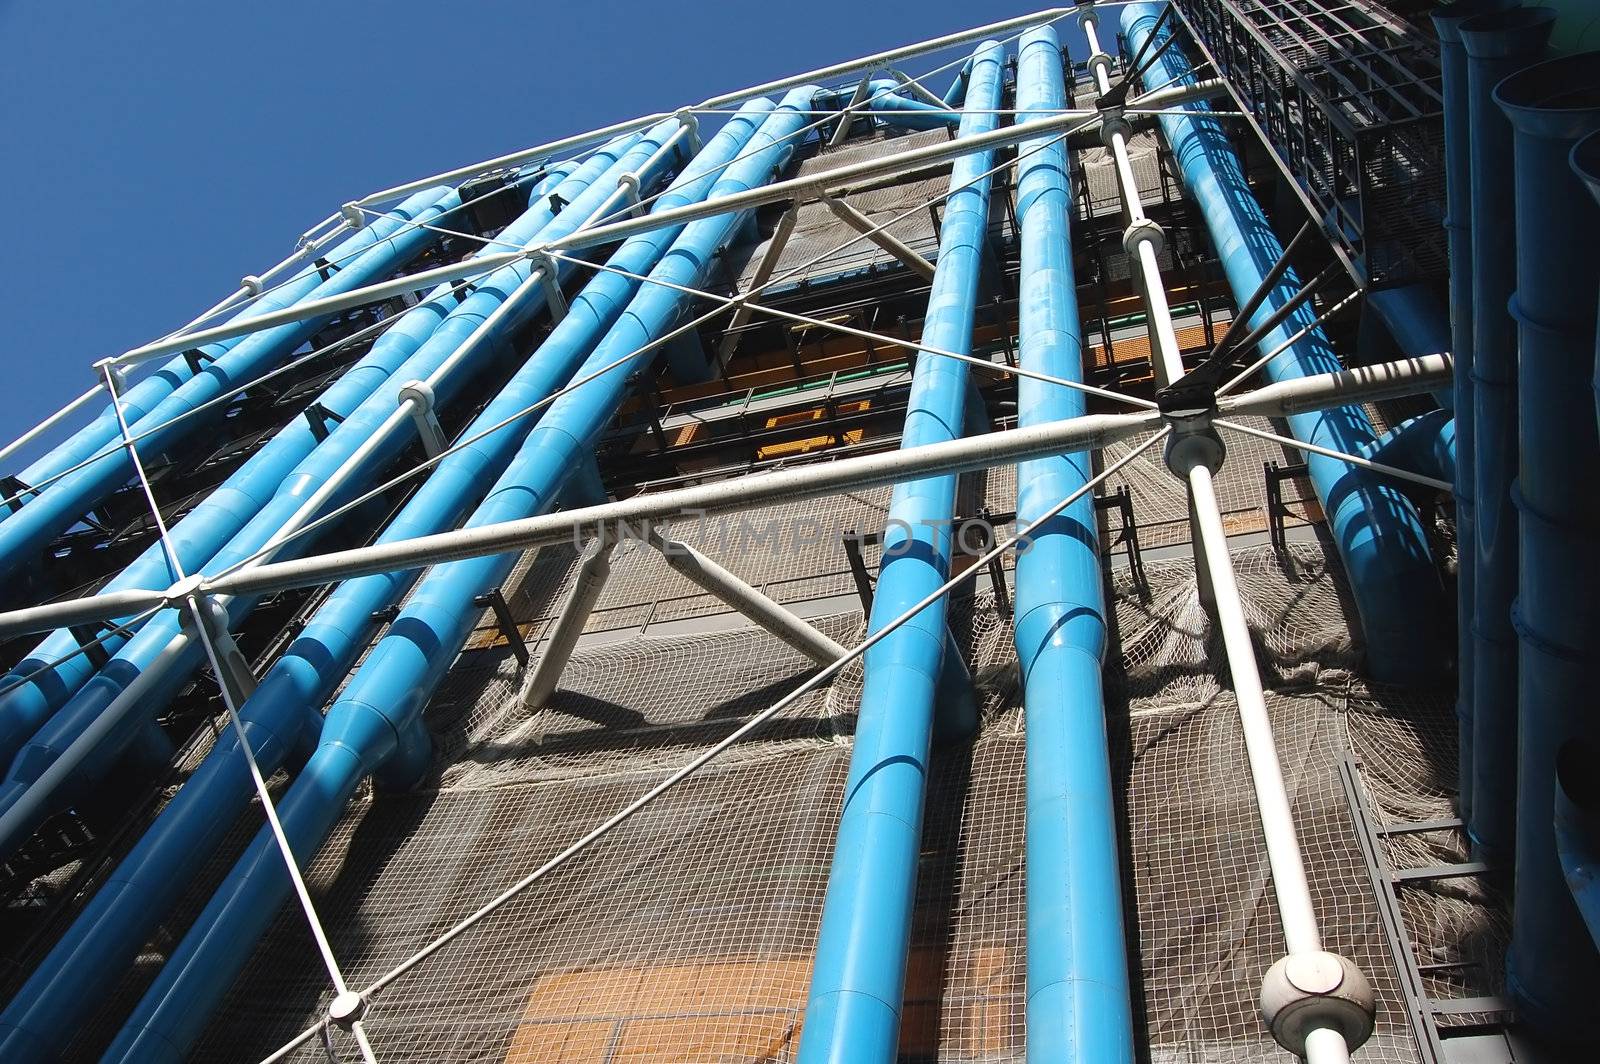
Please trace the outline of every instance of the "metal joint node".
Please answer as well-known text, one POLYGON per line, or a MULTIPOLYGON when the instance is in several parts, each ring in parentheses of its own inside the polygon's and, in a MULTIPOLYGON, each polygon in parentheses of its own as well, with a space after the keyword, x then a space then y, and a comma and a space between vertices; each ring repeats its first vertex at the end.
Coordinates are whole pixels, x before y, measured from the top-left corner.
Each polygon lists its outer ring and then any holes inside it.
POLYGON ((328 1017, 331 1022, 342 1029, 349 1030, 363 1017, 367 1004, 361 994, 352 990, 346 990, 335 996, 328 1008, 328 1017))
POLYGON ((1099 26, 1099 14, 1092 2, 1078 3, 1076 14, 1080 25, 1086 28, 1099 26))
POLYGON ((448 447, 448 443, 435 411, 435 395, 431 387, 425 381, 413 380, 401 385, 398 391, 399 403, 411 405, 410 415, 416 425, 419 436, 429 457, 436 457, 448 447))
POLYGON ((688 130, 688 134, 691 152, 698 152, 701 147, 698 118, 689 108, 685 107, 675 111, 674 116, 684 128, 688 130))
POLYGON ((252 297, 259 296, 263 290, 263 281, 259 276, 253 275, 245 275, 240 282, 240 286, 252 297))
POLYGON ((1102 72, 1109 82, 1113 67, 1113 59, 1109 54, 1102 51, 1091 54, 1086 61, 1092 75, 1097 79, 1102 72))
POLYGON ((1278 959, 1263 979, 1260 1002, 1264 1019, 1281 1047, 1303 1057, 1309 1032, 1324 1028, 1338 1031, 1352 1051, 1366 1042, 1374 1030, 1376 1011, 1375 994, 1363 973, 1350 960, 1328 951, 1295 953, 1278 959))
POLYGON ((366 223, 366 217, 354 200, 343 205, 340 209, 340 214, 347 226, 352 229, 358 230, 364 227, 366 223))
POLYGON ((1132 222, 1124 231, 1122 242, 1125 251, 1131 256, 1137 256, 1139 243, 1149 243, 1157 256, 1165 249, 1165 240, 1164 229, 1155 221, 1147 217, 1132 222))
POLYGON ((1202 465, 1214 473, 1221 468, 1226 456, 1225 443, 1215 429, 1213 420, 1217 412, 1214 388, 1204 383, 1184 383, 1180 381, 1156 393, 1158 407, 1170 432, 1164 446, 1164 461, 1171 472, 1181 479, 1186 479, 1191 469, 1202 465))

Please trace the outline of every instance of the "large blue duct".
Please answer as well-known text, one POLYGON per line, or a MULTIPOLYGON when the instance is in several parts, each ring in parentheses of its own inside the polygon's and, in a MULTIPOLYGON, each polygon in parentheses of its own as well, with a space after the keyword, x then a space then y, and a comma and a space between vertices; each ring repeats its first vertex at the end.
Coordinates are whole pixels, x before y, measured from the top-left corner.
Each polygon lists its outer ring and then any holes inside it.
MULTIPOLYGON (((1574 170, 1587 186, 1596 199, 1600 201, 1600 132, 1583 138, 1574 146, 1571 156, 1571 162, 1574 170)), ((1593 381, 1594 387, 1597 419, 1600 419, 1600 342, 1597 342, 1595 372, 1593 381)))
POLYGON ((1600 749, 1600 715, 1595 712, 1595 671, 1600 640, 1600 513, 1600 495, 1591 489, 1600 476, 1600 443, 1590 390, 1596 335, 1595 291, 1600 280, 1600 209, 1569 166, 1574 141, 1600 128, 1600 51, 1537 63, 1501 81, 1493 94, 1514 127, 1517 288, 1511 309, 1518 323, 1520 459, 1514 497, 1519 512, 1520 580, 1514 621, 1519 639, 1519 735, 1514 890, 1507 984, 1528 1027, 1553 1040, 1594 1047, 1600 1038, 1588 1012, 1600 992, 1600 959, 1565 883, 1553 840, 1554 781, 1557 752, 1570 740, 1600 749))
MULTIPOLYGON (((264 507, 299 463, 310 454, 327 434, 326 425, 344 420, 419 348, 458 299, 446 289, 401 317, 372 348, 250 458, 218 488, 170 528, 170 542, 186 572, 204 565, 264 507)), ((80 644, 78 634, 63 629, 46 637, 0 681, 0 766, 9 765, 20 746, 99 670, 88 653, 69 656, 80 644), (68 658, 51 669, 50 663, 68 658)), ((167 587, 174 581, 164 544, 156 542, 100 590, 167 587)), ((531 191, 540 200, 575 166, 571 163, 545 176, 531 191)), ((126 635, 106 638, 102 654, 114 656, 126 642, 126 635)), ((448 196, 438 204, 449 207, 448 196)))
MULTIPOLYGON (((16 478, 33 487, 98 454, 109 443, 120 440, 120 426, 115 408, 109 403, 95 419, 27 467, 16 478)), ((175 357, 150 374, 127 386, 119 396, 125 416, 132 424, 193 375, 202 361, 186 353, 175 357)), ((308 295, 323 279, 320 265, 313 264, 266 290, 242 310, 226 320, 231 324, 290 306, 308 295)), ((372 231, 366 229, 347 238, 319 259, 338 268, 373 245, 372 231)), ((239 336, 198 348, 203 358, 214 359, 239 344, 245 337, 239 336)), ((425 208, 438 190, 429 189, 401 206, 404 211, 414 202, 418 209, 425 208)), ((35 496, 30 495, 17 504, 24 505, 35 496)))
POLYGON ((1458 813, 1469 823, 1474 812, 1475 706, 1471 634, 1475 610, 1475 567, 1465 561, 1476 556, 1474 444, 1472 258, 1470 175, 1471 126, 1468 117, 1468 83, 1466 57, 1456 28, 1468 18, 1516 6, 1521 0, 1463 0, 1435 10, 1432 15, 1440 45, 1441 85, 1444 108, 1446 211, 1444 226, 1448 242, 1449 280, 1449 318, 1452 338, 1454 407, 1463 453, 1455 483, 1455 529, 1458 555, 1456 649, 1458 748, 1458 813))
MULTIPOLYGON (((253 793, 252 783, 230 730, 112 875, 0 1016, 0 1059, 28 1061, 59 1050, 79 1000, 108 990, 201 864, 209 857, 253 793)), ((316 711, 345 676, 378 627, 377 613, 400 600, 419 574, 414 569, 347 580, 329 597, 239 711, 261 771, 272 774, 307 732, 314 738, 322 723, 316 711)), ((574 299, 567 318, 461 435, 475 437, 547 396, 568 380, 595 340, 616 321, 638 283, 614 274, 601 273, 574 299)), ((503 426, 443 460, 377 541, 397 542, 454 527, 488 481, 503 471, 536 415, 503 426)), ((715 172, 738 154, 772 103, 760 99, 717 132, 653 208, 657 210, 700 198, 715 172)), ((609 264, 633 274, 651 269, 665 245, 641 242, 619 251, 609 264)))
MULTIPOLYGON (((0 791, 0 814, 20 802, 25 791, 35 808, 29 816, 7 816, 0 832, 0 853, 9 852, 44 816, 70 798, 72 790, 96 779, 203 660, 203 647, 189 639, 175 660, 167 658, 180 631, 180 611, 169 611, 150 620, 84 688, 45 724, 15 758, 0 791), (47 801, 34 785, 42 773, 148 669, 160 668, 164 675, 132 706, 125 703, 123 720, 76 770, 70 785, 47 801)), ((264 546, 333 476, 349 474, 341 495, 352 497, 365 479, 394 459, 408 441, 409 433, 393 434, 364 458, 360 469, 351 474, 345 465, 395 411, 398 396, 387 390, 370 395, 292 472, 269 502, 207 562, 213 572, 245 560, 264 546)), ((647 138, 629 137, 595 153, 546 197, 536 201, 497 238, 517 244, 569 234, 616 191, 615 177, 641 165, 677 126, 671 121, 659 124, 647 138), (553 200, 569 204, 557 216, 553 200)), ((400 369, 404 379, 429 378, 526 279, 533 265, 525 260, 496 269, 452 309, 400 369)), ((509 331, 532 314, 534 303, 526 302, 504 321, 505 329, 472 350, 457 368, 432 384, 437 403, 449 404, 475 374, 506 351, 509 331)), ((235 625, 255 606, 255 597, 227 601, 230 624, 235 625)), ((289 558, 311 547, 316 532, 290 541, 281 555, 289 558)))
MULTIPOLYGON (((1103 587, 1093 497, 1087 494, 1032 534, 1032 545, 1017 558, 1014 629, 1024 691, 1026 735, 1027 1043, 1030 1061, 1129 1064, 1134 1060, 1131 1002, 1117 856, 1116 825, 1101 672, 1106 646, 1103 587)), ((1070 231, 1072 204, 1066 146, 1060 139, 1045 137, 1018 145, 1017 215, 1021 226, 1020 359, 1023 368, 1067 380, 1083 381, 1083 350, 1070 231)), ((1066 108, 1061 52, 1054 28, 1040 28, 1024 34, 1019 44, 1017 99, 1020 120, 1066 108)), ((1027 526, 1090 480, 1090 454, 1083 452, 1023 463, 1018 468, 1017 523, 1027 526)), ((1019 425, 1026 428, 1085 415, 1085 393, 1025 376, 1018 380, 1019 425)))
MULTIPOLYGON (((1308 454, 1307 467, 1345 567, 1365 635, 1368 666, 1377 680, 1419 684, 1438 680, 1449 658, 1448 639, 1436 621, 1443 608, 1443 591, 1415 505, 1399 491, 1376 476, 1337 459, 1308 454)), ((1192 117, 1166 113, 1157 118, 1183 174, 1185 186, 1201 211, 1236 300, 1242 303, 1256 291, 1283 248, 1250 189, 1237 155, 1218 121, 1204 117, 1208 104, 1185 104, 1192 117)), ((1376 434, 1369 418, 1360 407, 1346 406, 1293 415, 1286 420, 1295 438, 1345 453, 1356 453, 1373 443, 1376 434)), ((1343 368, 1321 330, 1314 328, 1265 367, 1263 373, 1275 383, 1343 368)), ((1162 8, 1151 3, 1125 6, 1120 22, 1132 48, 1142 47, 1154 29, 1162 8)), ((1193 68, 1177 46, 1156 57, 1149 79, 1154 83, 1193 83, 1193 68)), ((1304 305, 1260 341, 1263 349, 1275 348, 1316 319, 1314 310, 1304 305)), ((1297 292, 1301 282, 1290 269, 1253 319, 1264 319, 1297 292)))
POLYGON ((1411 418, 1395 426, 1361 451, 1359 457, 1446 481, 1453 480, 1457 470, 1457 446, 1454 420, 1447 411, 1439 409, 1411 418))
MULTIPOLYGON (((1473 544, 1459 543, 1459 571, 1471 570, 1472 598, 1460 668, 1472 676, 1471 742, 1463 744, 1462 787, 1473 795, 1466 826, 1476 854, 1486 860, 1509 868, 1514 849, 1517 748, 1517 642, 1510 618, 1518 582, 1517 517, 1510 490, 1518 469, 1517 328, 1507 308, 1516 284, 1514 256, 1506 252, 1514 246, 1512 129, 1490 95, 1499 80, 1543 56, 1556 14, 1549 8, 1522 8, 1490 13, 1458 22, 1458 35, 1466 54, 1466 122, 1469 127, 1472 243, 1471 318, 1473 360, 1469 370, 1474 434, 1469 472, 1473 477, 1473 544)), ((1457 381, 1465 374, 1458 361, 1457 381)))
MULTIPOLYGON (((942 597, 868 651, 853 751, 819 934, 799 1057, 806 1064, 828 1061, 887 1062, 895 1059, 911 930, 928 763, 946 641, 946 601, 942 597)), ((955 160, 940 235, 938 261, 923 331, 927 345, 964 353, 970 351, 987 224, 993 151, 979 151, 955 160)), ((869 632, 877 630, 931 593, 947 578, 957 477, 949 475, 896 484, 883 540, 883 561, 872 604, 869 632)), ((966 363, 923 353, 918 354, 901 444, 908 448, 960 437, 969 383, 966 363)), ((1002 46, 986 41, 975 54, 960 134, 967 137, 995 128, 1002 84, 1002 46)))
MULTIPOLYGON (((78 521, 107 494, 133 477, 133 464, 125 448, 105 449, 91 462, 56 481, 28 505, 0 523, 0 582, 33 563, 54 538, 78 521)), ((142 434, 196 408, 227 391, 260 376, 329 320, 324 317, 288 323, 245 336, 129 425, 131 433, 142 434)), ((460 202, 457 191, 436 187, 413 196, 398 209, 373 221, 363 233, 371 246, 305 295, 311 300, 346 292, 387 276, 439 238, 437 234, 411 220, 426 224, 460 202)), ((143 459, 163 455, 203 430, 205 425, 223 415, 219 407, 201 415, 190 416, 153 432, 137 446, 143 459)))
MULTIPOLYGON (((298 860, 308 860, 332 828, 357 782, 377 771, 395 783, 413 782, 425 768, 429 750, 420 712, 468 635, 478 611, 472 600, 503 581, 516 556, 510 554, 443 564, 432 569, 327 716, 316 752, 277 808, 298 860)), ((107 1055, 108 1060, 175 1060, 191 1044, 289 891, 288 877, 272 838, 258 836, 168 962, 107 1055)), ((623 363, 554 402, 468 523, 474 527, 549 510, 625 397, 636 367, 623 363)), ((672 244, 648 276, 668 283, 693 286, 703 283, 718 254, 749 216, 739 211, 632 237, 617 254, 652 258, 672 244)), ((793 89, 752 137, 747 157, 731 165, 709 191, 711 199, 770 181, 788 159, 816 89, 793 89)), ((665 334, 682 315, 687 297, 663 286, 645 284, 577 372, 580 377, 594 373, 665 334)), ((570 314, 540 349, 547 350, 570 321, 576 323, 562 342, 591 339, 581 317, 570 314)), ((662 207, 695 198, 705 183, 698 181, 657 202, 662 207)))

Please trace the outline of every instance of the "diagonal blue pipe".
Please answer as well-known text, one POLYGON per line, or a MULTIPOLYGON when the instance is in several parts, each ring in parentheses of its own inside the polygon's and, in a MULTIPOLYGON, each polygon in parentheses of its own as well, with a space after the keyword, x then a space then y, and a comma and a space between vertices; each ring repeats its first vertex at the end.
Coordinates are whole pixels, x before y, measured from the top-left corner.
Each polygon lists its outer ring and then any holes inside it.
POLYGON ((1377 462, 1446 481, 1452 481, 1456 473, 1457 457, 1455 422, 1448 411, 1439 409, 1405 420, 1362 449, 1358 456, 1377 462))
POLYGON ((1500 81, 1492 94, 1514 128, 1517 287, 1511 310, 1518 323, 1519 468, 1513 495, 1519 514, 1520 578, 1514 620, 1519 639, 1519 706, 1514 887, 1507 984, 1525 1024, 1553 1043, 1563 1043, 1593 1059, 1600 1037, 1587 1012, 1600 994, 1600 959, 1562 876, 1553 830, 1555 769, 1558 751, 1571 740, 1600 749, 1600 715, 1595 712, 1595 676, 1600 654, 1600 510, 1600 438, 1589 392, 1596 338, 1595 292, 1600 280, 1600 209, 1571 169, 1569 157, 1576 140, 1600 128, 1600 51, 1538 63, 1500 81))
MULTIPOLYGON (((1556 13, 1548 8, 1517 8, 1460 20, 1457 32, 1466 56, 1466 122, 1470 128, 1472 363, 1469 369, 1474 434, 1469 475, 1473 477, 1473 543, 1458 545, 1460 571, 1471 570, 1472 598, 1461 668, 1471 674, 1471 741, 1463 744, 1463 785, 1473 795, 1466 826, 1475 851, 1483 859, 1509 868, 1514 850, 1517 759, 1517 640, 1510 618, 1518 580, 1517 516, 1510 492, 1519 464, 1516 325, 1507 308, 1516 284, 1514 256, 1507 253, 1515 244, 1512 128, 1490 96, 1501 79, 1544 56, 1556 13)), ((1465 372, 1457 362, 1457 379, 1465 372)))
MULTIPOLYGON (((9 852, 47 816, 86 784, 98 779, 203 659, 202 647, 189 641, 174 662, 164 657, 180 632, 180 611, 169 611, 150 620, 17 754, 0 790, 0 854, 9 852), (157 685, 124 713, 117 726, 86 755, 71 777, 46 796, 38 784, 41 775, 146 669, 163 669, 157 685), (12 812, 26 796, 31 809, 27 815, 12 812)), ((330 479, 394 412, 398 397, 387 389, 370 395, 287 477, 271 500, 206 563, 211 572, 227 567, 253 555, 330 479)), ((519 244, 538 238, 551 239, 574 230, 616 190, 616 177, 639 167, 677 127, 675 120, 659 124, 648 136, 625 138, 599 151, 503 231, 497 240, 519 244), (555 201, 569 204, 557 215, 555 201)), ((526 259, 494 271, 446 315, 402 366, 404 380, 431 375, 523 283, 533 267, 526 259)), ((530 300, 505 320, 503 331, 473 349, 462 364, 433 385, 438 403, 449 404, 471 378, 504 351, 509 331, 535 311, 530 300)), ((353 496, 366 478, 393 460, 408 441, 407 433, 396 433, 375 449, 341 491, 344 498, 353 496)), ((256 596, 227 601, 230 624, 235 626, 255 606, 256 596)), ((290 542, 279 556, 290 557, 309 548, 319 533, 313 532, 290 542)))
MULTIPOLYGON (((942 597, 866 652, 864 683, 842 813, 819 933, 799 1056, 803 1064, 831 1061, 886 1062, 894 1060, 899 1031, 914 904, 928 763, 946 638, 946 601, 942 597)), ((967 353, 970 349, 987 226, 992 150, 962 156, 954 163, 923 335, 929 346, 967 353)), ((883 561, 873 600, 869 631, 875 631, 935 590, 948 576, 957 477, 949 475, 896 484, 883 540, 883 561)), ((917 359, 901 446, 907 448, 961 437, 968 384, 967 364, 921 352, 917 359)), ((996 128, 1002 85, 1002 47, 988 41, 976 51, 965 100, 975 111, 962 116, 960 134, 967 137, 996 128)))
MULTIPOLYGON (((120 428, 115 409, 108 403, 96 418, 16 475, 25 485, 37 485, 95 455, 109 443, 120 439, 120 428)), ((195 364, 185 355, 178 355, 122 392, 120 398, 126 416, 131 424, 195 374, 195 364)), ((310 265, 265 292, 244 309, 228 318, 227 323, 239 322, 295 304, 308 295, 322 280, 318 265, 310 265)), ((371 234, 367 230, 350 236, 319 258, 337 267, 371 247, 371 234)), ((411 198, 398 209, 403 215, 426 207, 439 190, 429 189, 411 198)), ((199 348, 206 357, 215 358, 239 344, 246 337, 240 336, 199 348)), ((34 495, 19 502, 24 506, 34 495)))
MULTIPOLYGON (((1449 660, 1448 637, 1437 621, 1444 611, 1443 590, 1414 503, 1375 476, 1339 460, 1313 454, 1307 457, 1308 468, 1348 576, 1365 635, 1369 669, 1378 680, 1400 683, 1436 682, 1449 660)), ((1283 249, 1247 182, 1239 159, 1218 121, 1204 117, 1208 104, 1185 104, 1191 115, 1165 114, 1157 118, 1182 172, 1187 191, 1200 208, 1236 300, 1243 302, 1255 291, 1283 249)), ((1348 406, 1293 415, 1287 421, 1295 438, 1346 453, 1357 453, 1377 437, 1371 421, 1360 407, 1348 406)), ((1342 369, 1322 330, 1314 329, 1266 366, 1263 373, 1274 382, 1342 369)), ((1120 21, 1131 47, 1139 48, 1152 32, 1162 8, 1152 3, 1125 6, 1120 21)), ((1193 68, 1177 46, 1156 58, 1150 79, 1155 83, 1193 83, 1193 68)), ((1261 340, 1262 349, 1275 348, 1314 320, 1314 310, 1304 306, 1261 340)), ((1270 314, 1301 286, 1292 269, 1258 310, 1257 319, 1270 314)))
MULTIPOLYGON (((345 803, 363 776, 378 771, 397 783, 413 783, 427 765, 427 740, 420 712, 468 635, 478 613, 474 597, 502 583, 517 556, 510 554, 443 564, 432 569, 326 717, 318 749, 277 808, 292 846, 302 863, 314 853, 343 812, 345 803)), ((177 1060, 194 1040, 289 892, 287 874, 271 837, 259 835, 180 944, 105 1057, 113 1061, 177 1060)), ((625 362, 554 402, 468 523, 475 526, 547 511, 614 415, 637 368, 625 362)), ((749 212, 735 212, 632 237, 617 254, 642 261, 659 256, 650 278, 693 287, 705 281, 720 251, 736 236, 749 212)), ((790 137, 802 128, 815 88, 792 90, 749 140, 750 156, 732 164, 707 192, 710 174, 658 202, 658 207, 727 194, 768 182, 794 152, 790 137)), ((594 373, 665 334, 683 314, 687 297, 665 287, 645 284, 578 370, 579 378, 594 373)), ((592 317, 573 311, 543 345, 593 342, 592 317)))
MULTIPOLYGON (((1032 545, 1017 558, 1014 628, 1023 683, 1026 733, 1027 1047, 1029 1061, 1131 1064, 1134 1058, 1131 1004, 1101 668, 1107 642, 1093 497, 1087 494, 1032 535, 1032 545)), ((1066 146, 1047 136, 1020 144, 1016 213, 1021 223, 1020 357, 1023 368, 1068 380, 1083 380, 1083 349, 1070 232, 1071 197, 1066 146)), ((1025 33, 1019 45, 1017 107, 1025 118, 1066 108, 1061 49, 1052 27, 1025 33)), ((1026 526, 1087 482, 1092 474, 1089 453, 1080 452, 1018 465, 1017 523, 1026 526)), ((1031 378, 1018 379, 1019 426, 1028 427, 1079 417, 1087 411, 1084 393, 1031 378)))
MULTIPOLYGON (((35 562, 47 545, 133 476, 133 465, 124 447, 103 450, 87 465, 54 482, 25 507, 0 523, 0 583, 15 576, 22 568, 35 562)), ((244 336, 128 426, 134 434, 143 433, 265 373, 326 323, 325 317, 286 324, 244 336)), ((405 210, 374 220, 361 235, 370 245, 305 295, 310 300, 349 291, 389 275, 438 239, 437 233, 410 223, 408 216, 426 213, 431 218, 443 213, 440 200, 460 201, 455 190, 434 188, 406 200, 405 210)), ((223 415, 220 407, 161 428, 137 445, 144 461, 171 452, 223 415)))
MULTIPOLYGON (((170 528, 172 545, 185 571, 194 571, 207 562, 264 507, 295 468, 327 434, 325 423, 343 420, 399 368, 431 334, 456 300, 445 294, 411 310, 387 330, 385 336, 238 469, 224 483, 170 528)), ((51 668, 51 663, 68 656, 80 645, 78 635, 62 629, 41 640, 16 667, 0 679, 0 765, 8 765, 24 742, 98 671, 88 654, 78 654, 51 668)), ((167 587, 174 580, 163 545, 155 542, 100 590, 167 587)), ((417 220, 425 222, 449 211, 459 199, 434 189, 413 198, 428 208, 417 220)), ((534 185, 532 196, 542 199, 576 164, 558 168, 534 185)), ((124 635, 106 639, 103 653, 114 656, 127 641, 124 635)), ((416 207, 408 201, 398 211, 410 218, 416 207)))
MULTIPOLYGON (((107 993, 183 888, 217 846, 254 791, 233 733, 229 731, 170 803, 0 1015, 0 1059, 28 1061, 59 1051, 81 999, 107 993)), ((304 733, 318 734, 322 718, 310 708, 320 706, 349 671, 379 625, 374 615, 400 600, 419 574, 414 569, 347 580, 329 597, 239 711, 264 774, 276 771, 304 733)), ((550 394, 569 379, 592 342, 615 322, 638 285, 626 278, 603 272, 573 302, 566 324, 526 362, 462 435, 475 437, 550 394)), ((378 542, 396 542, 455 527, 489 481, 504 470, 536 415, 499 428, 444 460, 380 536, 378 542)), ((654 209, 676 204, 706 185, 706 177, 735 157, 772 103, 761 99, 709 141, 654 209)), ((665 245, 640 243, 619 252, 609 263, 632 274, 650 269, 665 245)))

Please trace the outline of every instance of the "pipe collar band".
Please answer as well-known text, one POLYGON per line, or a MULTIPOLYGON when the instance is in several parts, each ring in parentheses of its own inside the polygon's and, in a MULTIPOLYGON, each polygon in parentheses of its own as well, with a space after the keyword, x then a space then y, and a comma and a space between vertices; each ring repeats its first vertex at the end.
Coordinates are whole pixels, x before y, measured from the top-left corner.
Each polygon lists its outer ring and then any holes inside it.
POLYGON ((1080 25, 1086 28, 1098 27, 1099 21, 1099 14, 1091 1, 1086 3, 1079 3, 1076 14, 1080 25))
POLYGON ((401 385, 398 391, 398 401, 402 403, 409 401, 416 403, 424 413, 433 411, 435 406, 435 394, 431 386, 421 380, 412 380, 401 385))
POLYGON ((1226 445, 1212 424, 1213 408, 1204 410, 1168 412, 1165 421, 1172 430, 1164 445, 1163 457, 1168 469, 1181 479, 1186 479, 1193 467, 1204 466, 1214 474, 1222 467, 1226 456, 1226 445))
POLYGON ((253 275, 245 275, 240 282, 240 287, 253 297, 259 296, 263 290, 263 281, 259 276, 253 275))
POLYGON ((352 201, 343 205, 340 209, 340 214, 347 226, 353 230, 358 230, 364 227, 366 223, 366 216, 356 202, 352 201))
POLYGON ((1351 1050, 1363 1045, 1374 1031, 1377 1004, 1370 983, 1352 961, 1326 950, 1291 954, 1276 961, 1263 980, 1260 1001, 1263 1017, 1277 1042, 1289 1052, 1304 1057, 1307 1034, 1316 1029, 1330 1028, 1339 1032, 1351 1050))
POLYGON ((1086 61, 1091 73, 1098 79, 1099 75, 1103 72, 1109 82, 1113 65, 1113 61, 1110 55, 1102 51, 1091 54, 1086 61))

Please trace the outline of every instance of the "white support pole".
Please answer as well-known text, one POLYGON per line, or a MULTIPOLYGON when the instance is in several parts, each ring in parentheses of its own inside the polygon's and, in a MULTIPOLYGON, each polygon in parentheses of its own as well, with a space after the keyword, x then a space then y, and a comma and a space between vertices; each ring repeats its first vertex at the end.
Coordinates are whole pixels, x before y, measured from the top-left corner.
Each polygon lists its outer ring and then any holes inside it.
POLYGON ((544 643, 537 663, 524 685, 520 695, 520 704, 525 711, 531 712, 543 707, 556 690, 562 674, 610 575, 614 541, 608 530, 602 528, 586 547, 581 566, 561 612, 544 643))
POLYGON ((27 445, 86 406, 104 391, 102 383, 95 386, 82 394, 26 432, 15 440, 0 449, 0 462, 4 462, 27 445))
MULTIPOLYGON (((951 160, 972 152, 1019 143, 1040 135, 1068 130, 1097 114, 1090 110, 1061 111, 1048 117, 999 128, 991 132, 927 146, 673 208, 585 228, 548 243, 542 250, 571 252, 608 244, 645 232, 776 202, 810 200, 827 193, 843 195, 854 181, 895 175, 951 160)), ((512 251, 486 254, 316 300, 309 300, 237 323, 230 323, 137 347, 116 358, 121 365, 133 365, 199 345, 243 335, 295 321, 337 313, 434 287, 511 263, 536 252, 512 251)), ((1220 81, 1149 94, 1138 101, 1202 98, 1223 90, 1220 81)))
MULTIPOLYGON (((866 70, 997 35, 1041 25, 1068 17, 1075 8, 1058 7, 991 23, 820 68, 715 96, 700 102, 696 108, 708 109, 741 103, 755 96, 778 92, 803 85, 825 83, 866 70)), ((659 112, 567 137, 374 192, 356 202, 363 207, 403 196, 434 184, 452 183, 499 169, 550 158, 562 153, 644 128, 673 115, 669 112, 659 112)))
MULTIPOLYGON (((1012 429, 920 447, 796 467, 640 496, 596 506, 241 569, 205 582, 204 591, 215 594, 263 593, 568 541, 578 527, 736 512, 750 507, 802 500, 945 473, 958 473, 1095 448, 1162 425, 1160 411, 1148 410, 1130 414, 1095 414, 1035 427, 1012 429)), ((174 590, 129 589, 0 613, 0 638, 124 616, 172 603, 174 590)), ((1301 382, 1293 401, 1296 410, 1345 405, 1365 398, 1350 375, 1369 374, 1376 393, 1389 396, 1430 391, 1449 379, 1447 358, 1422 359, 1404 391, 1388 377, 1395 364, 1314 376, 1301 382)), ((1256 392, 1227 397, 1219 406, 1222 413, 1254 412, 1256 392)))
POLYGON ((835 216, 868 238, 923 279, 932 282, 935 271, 934 264, 911 248, 884 228, 876 226, 871 220, 843 199, 824 195, 822 200, 835 216))
POLYGON ((845 648, 802 620, 781 604, 688 544, 666 538, 651 527, 648 538, 671 568, 784 642, 823 666, 834 662, 847 652, 845 648))
POLYGON ((869 94, 872 70, 867 70, 863 75, 846 106, 842 110, 841 117, 838 125, 828 141, 828 148, 836 147, 847 138, 853 125, 858 109, 869 94))
MULTIPOLYGON (((798 206, 791 206, 780 219, 752 278, 746 292, 757 292, 763 290, 779 262, 796 225, 798 206)), ((725 330, 718 356, 721 366, 725 369, 740 340, 740 330, 748 323, 754 312, 749 303, 745 301, 736 308, 725 330)))

